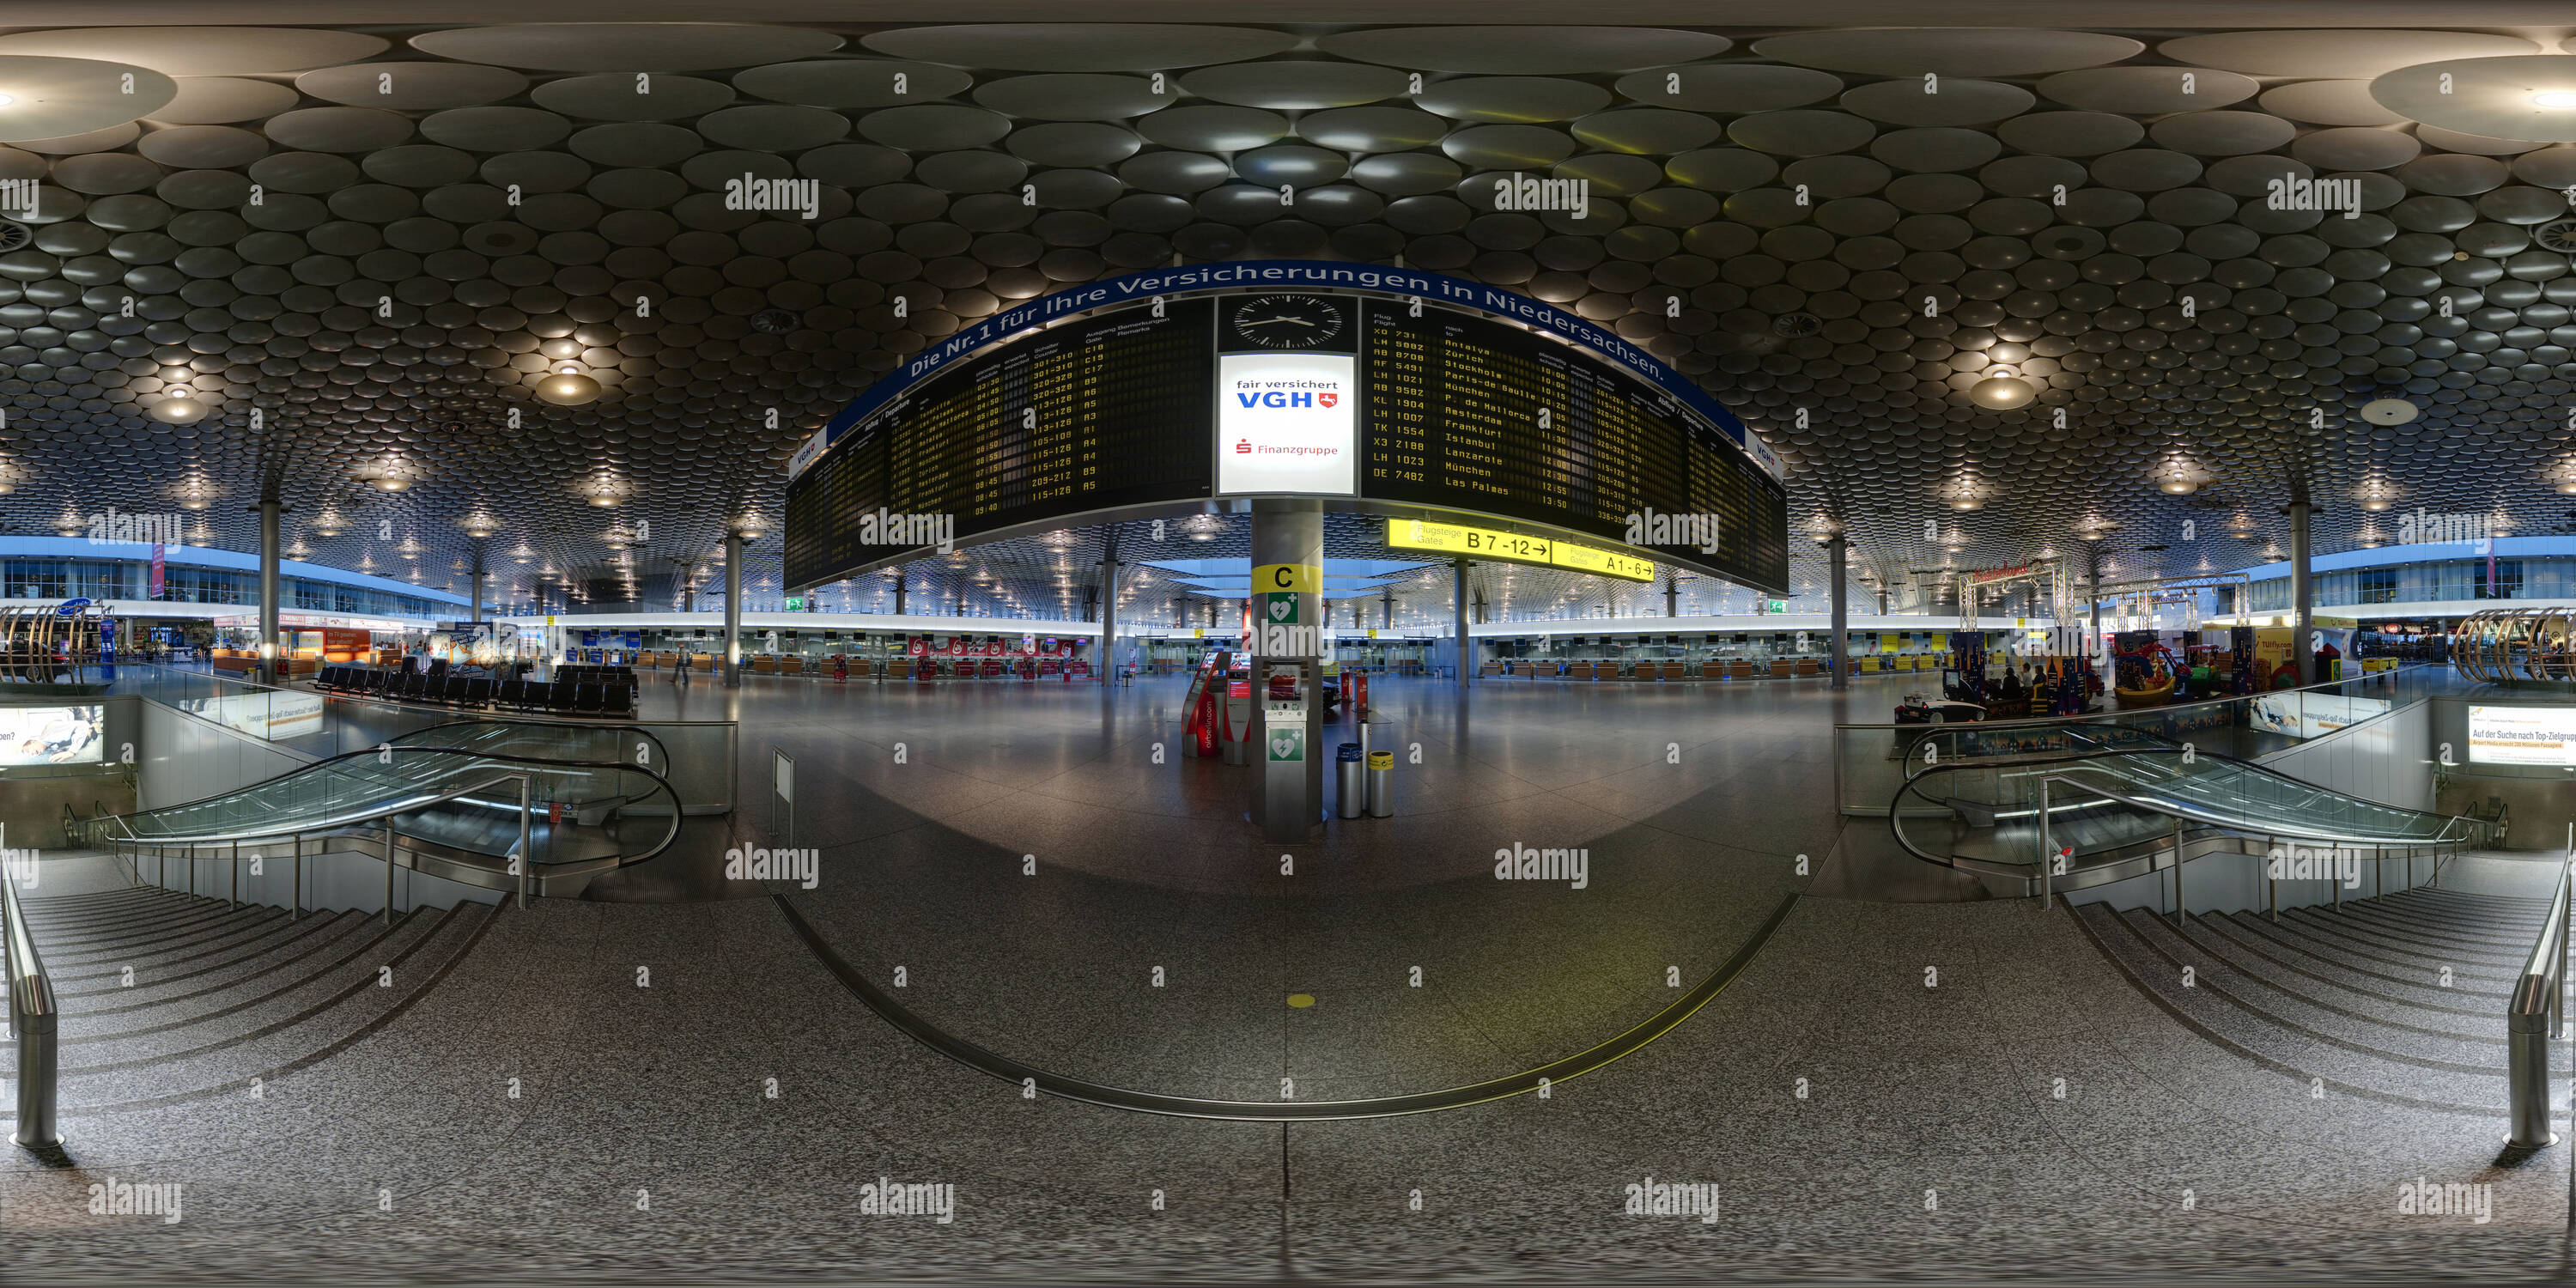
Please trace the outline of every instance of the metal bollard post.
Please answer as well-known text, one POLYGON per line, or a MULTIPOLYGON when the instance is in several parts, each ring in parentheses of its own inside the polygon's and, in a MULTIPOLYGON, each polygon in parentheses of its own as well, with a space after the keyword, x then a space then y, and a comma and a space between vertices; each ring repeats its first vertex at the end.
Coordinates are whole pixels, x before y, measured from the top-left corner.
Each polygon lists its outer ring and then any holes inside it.
POLYGON ((62 1140, 56 1115, 59 1072, 58 1015, 50 1009, 34 1014, 17 1014, 13 1008, 12 1022, 16 1027, 19 1067, 17 1073, 17 1126, 10 1137, 13 1143, 32 1150, 60 1147, 62 1140))
POLYGON ((2052 867, 2056 849, 2053 840, 2053 822, 2050 811, 2051 781, 2043 775, 2039 784, 2040 862, 2042 910, 2048 911, 2053 905, 2052 867))
POLYGON ((2177 926, 2187 924, 2187 906, 2185 902, 2184 877, 2184 821, 2178 816, 2173 820, 2172 839, 2174 858, 2174 919, 2177 926))
POLYGON ((523 773, 520 777, 520 802, 521 818, 519 856, 520 878, 519 907, 523 911, 528 909, 533 859, 531 848, 531 778, 523 773))
POLYGON ((1366 774, 1361 745, 1355 741, 1338 744, 1336 756, 1337 792, 1337 814, 1340 819, 1354 819, 1363 816, 1366 803, 1366 774))

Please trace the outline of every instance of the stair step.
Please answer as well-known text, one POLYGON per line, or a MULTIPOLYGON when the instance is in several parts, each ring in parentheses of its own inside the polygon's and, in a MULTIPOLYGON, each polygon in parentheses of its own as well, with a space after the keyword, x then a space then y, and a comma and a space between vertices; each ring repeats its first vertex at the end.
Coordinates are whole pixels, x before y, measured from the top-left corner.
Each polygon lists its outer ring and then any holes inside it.
POLYGON ((76 926, 64 926, 31 914, 28 919, 30 931, 43 935, 65 953, 177 935, 235 915, 240 909, 227 908, 223 904, 189 899, 186 907, 146 907, 125 917, 76 926))
POLYGON ((158 938, 145 937, 118 945, 70 949, 39 940, 49 966, 66 979, 90 978, 101 974, 121 974, 124 968, 133 967, 139 974, 176 960, 216 951, 266 935, 275 922, 286 919, 281 909, 248 910, 219 924, 214 923, 158 938))
POLYGON ((2501 1015, 2511 990, 2501 981, 2464 980, 2455 973, 2452 987, 2441 987, 2438 973, 2418 980, 2394 972, 2363 970, 2306 949, 2290 938, 2267 935, 2259 918, 2219 917, 2194 918, 2194 926, 2232 941, 2240 952, 2258 955, 2279 964, 2281 969, 2296 971, 2352 994, 2384 997, 2432 1011, 2454 1011, 2478 1016, 2501 1015))
MULTIPOLYGON (((2276 922, 2257 913, 2242 913, 2234 917, 2240 924, 2299 948, 2303 952, 2366 970, 2428 977, 2425 957, 2372 945, 2358 945, 2335 935, 2320 932, 2306 919, 2288 918, 2276 922)), ((2510 990, 2520 968, 2464 963, 2454 967, 2454 986, 2501 994, 2510 990)))
POLYGON ((274 998, 280 998, 361 958, 381 957, 387 939, 380 921, 360 916, 344 927, 343 932, 318 941, 292 942, 241 966, 189 982, 191 987, 162 989, 154 996, 127 998, 134 990, 119 990, 116 996, 100 996, 76 1011, 67 1007, 61 1022, 64 1045, 114 1036, 132 1036, 208 1022, 274 998))
POLYGON ((2318 934, 2394 952, 2410 958, 2437 958, 2457 966, 2477 965, 2503 974, 2517 972, 2528 951, 2508 952, 2495 947, 2400 934, 2328 913, 2320 914, 2308 909, 2289 909, 2280 914, 2282 922, 2298 924, 2318 934))
POLYGON ((319 1014, 360 987, 376 987, 378 965, 395 964, 397 985, 407 954, 432 938, 444 914, 425 909, 386 928, 379 923, 360 954, 331 970, 304 980, 245 1009, 205 1017, 201 1022, 160 1025, 139 1033, 65 1037, 61 1043, 64 1073, 112 1067, 181 1054, 280 1024, 293 1024, 319 1014))
POLYGON ((2376 909, 2355 902, 2332 914, 2350 919, 2356 925, 2448 943, 2456 943, 2483 949, 2527 951, 2540 929, 2540 918, 2518 924, 2469 924, 2455 918, 2421 915, 2409 910, 2376 909))
POLYGON ((62 1095, 66 1111, 140 1107, 189 1100, 238 1088, 254 1077, 272 1081, 363 1038, 418 999, 477 942, 495 913, 489 905, 466 903, 444 915, 428 909, 408 920, 422 923, 421 932, 408 937, 395 964, 395 987, 376 986, 373 957, 362 959, 351 981, 327 997, 315 998, 299 1012, 253 1026, 246 1011, 215 1022, 228 1036, 183 1044, 174 1042, 151 1054, 127 1054, 112 1063, 99 1063, 95 1047, 65 1045, 62 1095))
POLYGON ((2209 1039, 2258 1064, 2301 1081, 2319 1077, 2342 1091, 2439 1109, 2501 1114, 2507 1107, 2505 1078, 2500 1074, 2425 1067, 2343 1047, 2282 1026, 2242 1006, 2216 988, 2183 986, 2181 964, 2163 953, 2130 922, 2097 904, 2078 909, 2079 921, 2112 960, 2153 1000, 2209 1039))
POLYGON ((58 992, 70 1007, 73 998, 96 998, 104 1007, 122 1004, 116 999, 157 997, 202 986, 204 979, 223 976, 238 969, 261 969, 260 960, 277 953, 301 953, 343 932, 349 919, 364 920, 365 913, 323 914, 288 920, 283 914, 264 923, 257 934, 247 934, 175 957, 138 964, 134 986, 124 986, 120 967, 110 963, 76 972, 56 970, 58 992))
MULTIPOLYGON (((2218 993, 2251 1015, 2315 1041, 2398 1062, 2468 1073, 2504 1072, 2504 1023, 2496 1017, 2497 1033, 2461 1033, 2410 1023, 2414 1018, 2378 1018, 2298 992, 2246 969, 2191 935, 2182 935, 2158 918, 2135 912, 2127 916, 2131 932, 2151 944, 2168 961, 2186 961, 2197 967, 2197 987, 2218 993)), ((2382 1001, 2389 1010, 2399 1010, 2395 1003, 2382 1001)))

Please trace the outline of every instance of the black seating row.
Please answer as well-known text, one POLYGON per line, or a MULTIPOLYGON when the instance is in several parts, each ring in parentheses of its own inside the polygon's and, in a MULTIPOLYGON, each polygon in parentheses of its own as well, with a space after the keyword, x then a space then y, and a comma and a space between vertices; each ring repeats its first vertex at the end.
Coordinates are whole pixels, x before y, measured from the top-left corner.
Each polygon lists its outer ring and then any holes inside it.
POLYGON ((577 715, 628 716, 634 713, 634 690, 631 685, 560 678, 548 681, 470 677, 347 666, 328 666, 315 677, 316 689, 413 703, 436 703, 464 709, 503 709, 577 715))
POLYGON ((577 683, 598 683, 633 689, 638 682, 632 666, 587 664, 557 664, 552 674, 556 681, 571 681, 577 683))

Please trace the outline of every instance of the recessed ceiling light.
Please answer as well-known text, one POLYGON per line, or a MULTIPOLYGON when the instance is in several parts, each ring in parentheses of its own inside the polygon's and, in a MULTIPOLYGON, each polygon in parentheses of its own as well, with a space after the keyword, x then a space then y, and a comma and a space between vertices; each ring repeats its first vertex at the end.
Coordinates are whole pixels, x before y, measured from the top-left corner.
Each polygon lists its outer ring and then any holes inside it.
POLYGON ((2532 97, 2532 103, 2542 107, 2556 109, 2576 108, 2576 91, 2559 90, 2537 92, 2532 97))

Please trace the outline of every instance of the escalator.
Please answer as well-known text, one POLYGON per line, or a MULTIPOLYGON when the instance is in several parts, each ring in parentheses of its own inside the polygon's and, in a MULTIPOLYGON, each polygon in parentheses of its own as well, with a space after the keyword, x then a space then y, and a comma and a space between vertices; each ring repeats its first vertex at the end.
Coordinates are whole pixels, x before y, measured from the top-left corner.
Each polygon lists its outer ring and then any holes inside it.
POLYGON ((2439 858, 2499 843, 2494 822, 2381 804, 2330 791, 2255 764, 2130 731, 2103 742, 2090 732, 2062 753, 2005 757, 1933 754, 1931 763, 1912 771, 1888 808, 1894 839, 1915 857, 1971 873, 2010 890, 2017 881, 2031 894, 2106 884, 2169 866, 2178 844, 2192 857, 2227 852, 2260 855, 2282 842, 2390 860, 2430 854, 2439 858), (2064 851, 2064 862, 2042 875, 2041 856, 2064 851))
POLYGON ((671 785, 650 766, 669 764, 667 752, 650 732, 631 727, 568 726, 497 721, 462 721, 417 731, 297 768, 250 786, 185 804, 75 820, 66 826, 73 844, 133 854, 250 857, 307 855, 316 840, 380 856, 390 827, 397 863, 421 873, 489 889, 518 890, 523 824, 529 893, 576 897, 600 872, 644 862, 664 852, 678 836, 683 811, 671 785), (526 779, 527 809, 522 817, 520 777, 526 779))

